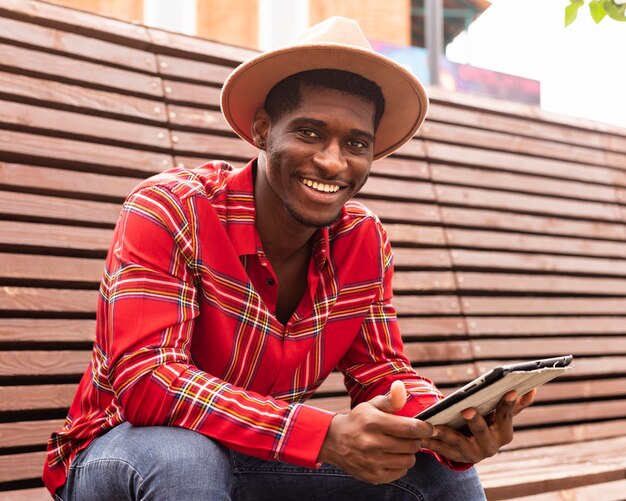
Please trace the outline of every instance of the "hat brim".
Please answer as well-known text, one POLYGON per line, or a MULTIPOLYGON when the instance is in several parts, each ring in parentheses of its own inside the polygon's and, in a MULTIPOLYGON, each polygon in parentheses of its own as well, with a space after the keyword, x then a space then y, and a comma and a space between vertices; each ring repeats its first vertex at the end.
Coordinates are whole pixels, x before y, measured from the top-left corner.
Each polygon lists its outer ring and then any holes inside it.
POLYGON ((412 73, 394 61, 373 51, 336 43, 316 43, 288 47, 258 55, 236 68, 226 80, 221 92, 221 107, 225 118, 234 131, 243 139, 254 145, 252 137, 252 120, 257 109, 263 107, 266 96, 273 86, 284 78, 299 72, 317 69, 335 69, 356 73, 380 85, 385 101, 385 110, 377 130, 373 159, 377 160, 392 153, 412 138, 424 120, 428 106, 428 98, 422 85, 412 73))

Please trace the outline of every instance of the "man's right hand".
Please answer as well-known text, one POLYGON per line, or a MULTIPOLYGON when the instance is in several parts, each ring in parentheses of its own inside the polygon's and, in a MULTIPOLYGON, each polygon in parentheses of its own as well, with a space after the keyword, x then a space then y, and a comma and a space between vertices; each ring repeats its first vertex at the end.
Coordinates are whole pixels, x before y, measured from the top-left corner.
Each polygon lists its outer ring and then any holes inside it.
POLYGON ((405 476, 407 472, 415 463, 415 454, 420 450, 421 440, 433 436, 433 427, 428 423, 412 418, 392 415, 405 405, 407 396, 404 384, 400 381, 395 381, 391 387, 390 393, 386 396, 378 396, 357 406, 348 414, 338 414, 333 418, 319 454, 319 461, 333 464, 340 467, 355 478, 373 484, 387 483, 405 476))

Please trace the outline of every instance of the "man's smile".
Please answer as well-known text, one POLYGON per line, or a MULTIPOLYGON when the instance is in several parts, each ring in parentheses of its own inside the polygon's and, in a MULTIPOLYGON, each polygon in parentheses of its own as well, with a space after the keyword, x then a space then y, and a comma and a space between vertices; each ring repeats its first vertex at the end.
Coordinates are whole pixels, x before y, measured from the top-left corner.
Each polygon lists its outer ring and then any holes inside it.
POLYGON ((306 178, 300 178, 301 182, 306 186, 320 192, 329 193, 334 193, 338 191, 342 186, 336 184, 328 183, 324 183, 316 181, 306 178))

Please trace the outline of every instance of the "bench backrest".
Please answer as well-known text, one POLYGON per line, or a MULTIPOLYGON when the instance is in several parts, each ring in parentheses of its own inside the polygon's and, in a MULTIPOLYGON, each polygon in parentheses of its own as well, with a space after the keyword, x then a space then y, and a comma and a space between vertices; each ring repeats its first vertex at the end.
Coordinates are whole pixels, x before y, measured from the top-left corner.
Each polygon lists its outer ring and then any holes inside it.
MULTIPOLYGON (((520 430, 511 448, 624 434, 626 413, 626 129, 548 114, 527 106, 433 90, 429 119, 419 135, 392 157, 373 164, 372 177, 359 197, 383 219, 395 247, 395 299, 408 355, 420 371, 437 382, 447 393, 497 363, 567 353, 577 355, 577 370, 541 390, 537 405, 519 417, 520 430)), ((94 332, 96 297, 105 254, 123 199, 139 180, 178 164, 191 168, 209 159, 225 159, 242 166, 255 151, 232 134, 219 113, 219 87, 233 66, 252 55, 251 51, 126 23, 31 0, 0 0, 0 490, 38 486, 49 432, 60 427, 78 381, 87 364, 94 332)), ((340 374, 332 374, 311 403, 338 411, 348 408, 340 374)))

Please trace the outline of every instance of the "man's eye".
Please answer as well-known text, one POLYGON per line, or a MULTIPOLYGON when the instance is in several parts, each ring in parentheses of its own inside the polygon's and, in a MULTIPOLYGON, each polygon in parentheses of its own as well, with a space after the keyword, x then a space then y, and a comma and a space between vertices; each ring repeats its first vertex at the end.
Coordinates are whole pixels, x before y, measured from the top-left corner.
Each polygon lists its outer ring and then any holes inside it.
POLYGON ((350 140, 348 144, 352 147, 356 148, 357 149, 365 149, 367 148, 367 144, 362 141, 356 140, 350 140))
POLYGON ((319 138, 319 136, 315 131, 308 129, 304 129, 300 132, 304 135, 311 138, 319 138))

